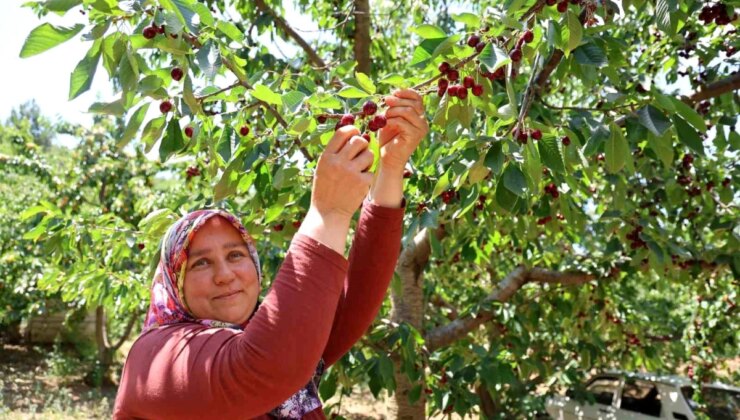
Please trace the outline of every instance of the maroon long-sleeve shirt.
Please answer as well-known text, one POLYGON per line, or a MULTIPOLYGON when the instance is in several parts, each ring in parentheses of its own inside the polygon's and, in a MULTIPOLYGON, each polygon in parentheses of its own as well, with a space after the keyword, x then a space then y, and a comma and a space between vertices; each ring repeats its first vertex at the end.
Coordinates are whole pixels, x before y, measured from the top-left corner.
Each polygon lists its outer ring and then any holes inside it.
MULTIPOLYGON (((381 207, 366 201, 360 216, 348 260, 335 251, 307 236, 298 233, 293 239, 285 259, 266 297, 243 331, 224 328, 210 328, 196 323, 182 323, 160 327, 142 334, 131 349, 125 364, 114 408, 114 419, 149 418, 205 419, 210 418, 268 418, 266 414, 306 385, 312 377, 320 358, 330 367, 364 334, 378 312, 393 274, 400 250, 403 210, 381 207)), ((325 419, 320 406, 306 415, 303 419, 325 419)))

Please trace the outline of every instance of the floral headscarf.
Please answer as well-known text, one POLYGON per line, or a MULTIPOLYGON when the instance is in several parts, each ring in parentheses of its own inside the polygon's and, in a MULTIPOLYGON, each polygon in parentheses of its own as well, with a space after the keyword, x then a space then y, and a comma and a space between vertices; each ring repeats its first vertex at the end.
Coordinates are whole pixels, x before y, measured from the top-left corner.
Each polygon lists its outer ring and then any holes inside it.
MULTIPOLYGON (((218 327, 244 330, 248 321, 241 325, 233 324, 218 320, 198 319, 191 312, 184 298, 184 281, 189 247, 198 230, 212 217, 220 216, 236 228, 246 244, 250 255, 257 270, 259 285, 262 281, 262 273, 258 256, 253 240, 239 220, 227 211, 215 209, 207 209, 188 213, 170 227, 162 239, 160 259, 152 281, 150 303, 144 326, 144 332, 165 325, 186 322, 199 323, 208 327, 218 327)), ((271 417, 282 419, 298 419, 322 405, 318 395, 318 385, 324 369, 324 361, 320 360, 312 380, 303 388, 269 413, 271 417)), ((259 301, 257 305, 253 316, 259 306, 259 301)))

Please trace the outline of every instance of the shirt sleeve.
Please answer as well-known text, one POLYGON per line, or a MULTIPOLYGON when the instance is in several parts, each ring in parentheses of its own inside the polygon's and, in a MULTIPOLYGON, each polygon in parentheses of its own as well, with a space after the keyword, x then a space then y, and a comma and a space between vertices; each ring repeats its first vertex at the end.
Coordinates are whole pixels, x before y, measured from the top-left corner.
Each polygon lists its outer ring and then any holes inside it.
POLYGON ((366 199, 357 226, 349 256, 349 268, 338 304, 330 336, 323 357, 327 367, 333 364, 348 351, 365 333, 379 311, 393 275, 400 252, 405 204, 405 198, 401 208, 389 208, 376 205, 366 199))
POLYGON ((251 418, 265 413, 279 405, 308 383, 312 377, 329 337, 343 281, 347 274, 348 261, 339 253, 307 236, 299 234, 294 237, 285 259, 270 290, 254 316, 243 331, 220 328, 207 328, 199 324, 188 323, 165 326, 142 335, 130 352, 119 388, 114 414, 116 418, 142 417, 175 418, 210 418, 216 413, 223 418, 251 418))

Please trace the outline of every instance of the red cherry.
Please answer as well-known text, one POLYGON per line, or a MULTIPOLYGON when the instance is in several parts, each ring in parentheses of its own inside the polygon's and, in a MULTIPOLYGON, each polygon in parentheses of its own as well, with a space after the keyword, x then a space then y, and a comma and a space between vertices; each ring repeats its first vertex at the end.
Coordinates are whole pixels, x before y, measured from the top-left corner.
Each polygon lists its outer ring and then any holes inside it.
POLYGON ((168 100, 164 100, 166 101, 161 102, 159 108, 162 113, 168 113, 172 108, 172 103, 168 100))
POLYGON ((452 85, 447 89, 448 95, 452 97, 456 97, 459 89, 461 87, 458 85, 452 85))
MULTIPOLYGON (((165 26, 164 24, 162 25, 158 28, 157 27, 157 32, 160 34, 164 34, 165 32, 165 26)), ((154 27, 156 27, 155 25, 154 27)))
POLYGON ((525 41, 523 42, 530 43, 533 41, 534 37, 533 33, 531 30, 527 30, 522 36, 521 39, 525 41))
POLYGON ((458 80, 459 78, 459 74, 458 70, 454 69, 452 69, 447 72, 447 79, 448 77, 449 81, 454 82, 458 80))
POLYGON ((568 5, 568 1, 566 0, 565 1, 561 1, 561 2, 557 4, 557 11, 561 13, 565 13, 567 11, 568 5))
POLYGON ((457 97, 462 100, 465 100, 468 96, 468 91, 464 86, 463 88, 462 86, 458 88, 457 97))
POLYGON ((379 114, 374 117, 372 121, 376 126, 380 129, 386 126, 387 124, 387 120, 385 115, 383 114, 379 114))
POLYGON ((557 0, 546 0, 546 4, 549 6, 552 6, 556 4, 557 2, 557 0))
POLYGON ((247 136, 249 133, 249 127, 246 125, 244 125, 240 127, 239 132, 241 136, 247 136))
POLYGON ((466 76, 463 80, 463 86, 467 89, 471 89, 475 84, 474 78, 470 76, 466 76))
POLYGON ((403 178, 410 178, 412 176, 412 172, 410 170, 406 169, 405 169, 403 174, 403 178))
POLYGON ((445 74, 450 70, 451 66, 448 62, 444 62, 440 64, 438 68, 440 72, 441 73, 445 74))
POLYGON ((171 70, 171 77, 176 81, 180 81, 182 78, 184 74, 183 70, 181 68, 177 67, 176 67, 171 70))
POLYGON ((350 114, 345 114, 341 117, 340 122, 340 126, 343 126, 352 125, 355 123, 355 119, 354 115, 350 114))
POLYGON ((364 139, 369 142, 371 141, 371 137, 369 133, 364 133, 360 136, 364 139))
POLYGON ((326 123, 327 119, 328 118, 324 115, 320 115, 317 117, 317 121, 319 124, 323 124, 326 123))
POLYGON ((472 92, 474 96, 480 96, 483 94, 484 90, 483 86, 479 84, 477 84, 472 87, 472 92))
POLYGON ((156 36, 158 31, 155 27, 150 26, 145 28, 144 28, 142 33, 145 38, 148 39, 152 39, 156 36))
POLYGON ((568 136, 564 136, 562 139, 562 143, 564 146, 568 146, 571 142, 570 138, 568 136))
POLYGON ((283 230, 284 227, 283 224, 277 224, 273 226, 273 230, 278 232, 283 230))
POLYGON ((542 133, 539 129, 535 129, 530 132, 530 136, 535 140, 540 140, 542 137, 542 133))
POLYGON ((485 48, 486 44, 485 42, 481 41, 475 47, 476 51, 479 52, 480 52, 485 48))
POLYGON ((517 140, 518 141, 523 144, 527 144, 528 136, 525 130, 523 130, 517 129, 514 133, 514 135, 517 140))
POLYGON ((145 244, 143 243, 138 243, 137 246, 139 250, 144 250, 145 248, 145 244))
POLYGON ((299 220, 295 220, 297 221, 292 222, 292 226, 297 229, 298 228, 301 226, 302 222, 299 220))
POLYGON ((475 47, 480 41, 480 37, 476 35, 471 35, 467 41, 467 45, 471 47, 475 47))
POLYGON ((446 89, 440 87, 440 88, 437 89, 437 93, 439 97, 443 97, 445 95, 446 91, 446 89))
POLYGON ((376 113, 378 108, 376 103, 372 101, 367 101, 363 106, 363 113, 365 116, 369 116, 374 114, 376 113))
POLYGON ((731 181, 732 180, 728 177, 726 177, 722 182, 722 186, 726 188, 727 187, 730 185, 731 181))
POLYGON ((447 89, 449 85, 449 81, 445 78, 440 78, 438 81, 438 88, 443 89, 447 89))
POLYGON ((515 48, 517 49, 513 49, 510 53, 509 56, 513 62, 518 62, 520 61, 522 57, 522 53, 521 49, 515 48))
POLYGON ((190 138, 193 136, 194 131, 193 127, 189 126, 187 126, 184 130, 186 136, 190 138))

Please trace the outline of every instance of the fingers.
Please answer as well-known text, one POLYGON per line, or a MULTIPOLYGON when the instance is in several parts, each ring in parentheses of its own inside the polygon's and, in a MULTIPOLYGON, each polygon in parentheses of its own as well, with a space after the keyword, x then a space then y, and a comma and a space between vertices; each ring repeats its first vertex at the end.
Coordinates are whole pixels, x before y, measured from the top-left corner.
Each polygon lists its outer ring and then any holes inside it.
POLYGON ((360 170, 361 172, 365 172, 370 169, 373 163, 374 159, 374 154, 368 149, 366 149, 358 155, 352 162, 356 169, 360 170))
POLYGON ((388 123, 391 123, 391 119, 400 117, 407 121, 412 125, 418 129, 423 131, 427 130, 428 124, 425 118, 422 118, 416 109, 412 107, 406 106, 393 106, 387 110, 385 115, 388 120, 388 123))
POLYGON ((395 107, 401 106, 410 107, 414 109, 418 115, 424 115, 425 112, 422 100, 415 100, 406 98, 402 98, 395 96, 388 96, 385 98, 385 102, 391 109, 395 107))
POLYGON ((408 99, 421 102, 422 98, 420 94, 416 91, 412 89, 400 89, 393 92, 393 95, 396 97, 408 99))
POLYGON ((421 139, 426 133, 426 129, 421 129, 413 125, 404 118, 393 118, 388 120, 387 126, 382 129, 390 133, 394 133, 394 135, 388 135, 384 132, 382 136, 379 137, 379 146, 382 147, 390 141, 395 138, 397 134, 406 133, 408 137, 421 139))
POLYGON ((345 145, 339 152, 338 154, 344 158, 348 160, 352 160, 359 154, 368 148, 369 142, 362 137, 356 135, 351 137, 349 141, 345 145))
POLYGON ((345 144, 354 136, 358 136, 360 133, 358 128, 354 126, 350 125, 348 126, 344 126, 337 130, 325 148, 325 152, 337 154, 341 150, 342 150, 345 144))

